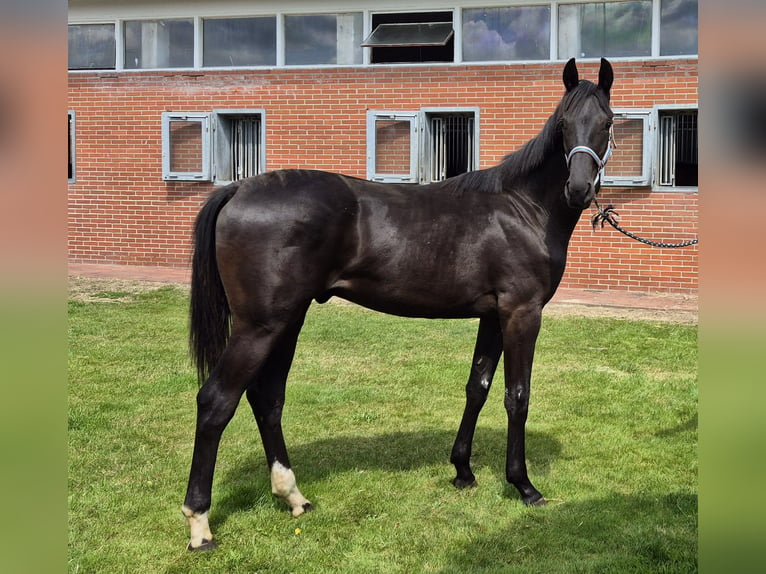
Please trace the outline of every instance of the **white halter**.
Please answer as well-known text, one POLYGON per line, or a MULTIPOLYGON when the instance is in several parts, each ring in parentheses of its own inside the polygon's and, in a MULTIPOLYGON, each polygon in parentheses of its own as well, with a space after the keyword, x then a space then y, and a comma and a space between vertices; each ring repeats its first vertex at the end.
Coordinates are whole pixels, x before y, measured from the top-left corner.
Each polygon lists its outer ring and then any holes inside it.
POLYGON ((591 156, 595 161, 598 168, 598 172, 594 180, 593 185, 596 186, 603 177, 606 164, 612 154, 612 150, 617 147, 614 141, 613 132, 613 128, 610 128, 608 146, 603 158, 602 158, 591 148, 587 146, 576 146, 571 149, 569 153, 565 155, 567 167, 569 169, 572 157, 578 153, 585 153, 591 156))

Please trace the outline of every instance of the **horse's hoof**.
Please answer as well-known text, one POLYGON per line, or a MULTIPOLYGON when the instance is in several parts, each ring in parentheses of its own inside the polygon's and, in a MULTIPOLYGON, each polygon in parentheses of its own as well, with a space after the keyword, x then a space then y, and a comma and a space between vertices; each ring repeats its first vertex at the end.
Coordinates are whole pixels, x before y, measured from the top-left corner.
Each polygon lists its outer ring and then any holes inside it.
POLYGON ((451 483, 458 489, 472 488, 477 487, 478 484, 474 477, 468 480, 464 480, 456 477, 451 483))
POLYGON ((547 501, 542 495, 538 494, 536 495, 524 500, 524 504, 527 506, 545 506, 547 503, 547 501))
POLYGON ((297 506, 293 507, 290 511, 293 517, 297 517, 307 512, 313 511, 313 505, 308 501, 301 505, 302 506, 297 506))
POLYGON ((217 546, 217 544, 214 540, 202 539, 202 543, 196 547, 192 547, 191 542, 188 546, 186 550, 194 552, 203 552, 210 551, 214 550, 217 546))

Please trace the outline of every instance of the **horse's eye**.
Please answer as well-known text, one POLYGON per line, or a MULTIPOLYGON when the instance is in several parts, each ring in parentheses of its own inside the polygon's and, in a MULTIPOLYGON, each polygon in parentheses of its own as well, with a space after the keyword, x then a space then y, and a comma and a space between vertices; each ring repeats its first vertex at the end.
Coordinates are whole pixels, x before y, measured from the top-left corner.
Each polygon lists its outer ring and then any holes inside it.
POLYGON ((613 123, 613 120, 609 119, 611 120, 607 120, 606 124, 606 128, 608 129, 612 127, 613 123))

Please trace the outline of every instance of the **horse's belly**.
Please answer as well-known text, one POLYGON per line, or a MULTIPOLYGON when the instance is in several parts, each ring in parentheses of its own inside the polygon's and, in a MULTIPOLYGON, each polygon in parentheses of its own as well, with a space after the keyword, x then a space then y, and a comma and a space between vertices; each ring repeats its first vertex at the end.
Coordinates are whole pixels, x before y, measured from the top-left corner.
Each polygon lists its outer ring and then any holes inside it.
POLYGON ((371 309, 393 315, 412 317, 433 318, 460 318, 477 317, 496 309, 497 299, 495 293, 473 290, 467 287, 459 288, 455 285, 447 287, 437 283, 376 281, 368 279, 339 280, 328 290, 323 299, 336 296, 371 309))

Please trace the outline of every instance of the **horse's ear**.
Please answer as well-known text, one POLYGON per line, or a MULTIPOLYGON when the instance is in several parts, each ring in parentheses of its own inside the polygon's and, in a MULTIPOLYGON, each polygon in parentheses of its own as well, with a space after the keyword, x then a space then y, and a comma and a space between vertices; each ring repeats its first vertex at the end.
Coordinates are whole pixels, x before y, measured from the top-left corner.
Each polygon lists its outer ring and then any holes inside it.
POLYGON ((565 66, 563 73, 563 82, 565 86, 567 92, 571 91, 574 88, 579 84, 579 74, 575 62, 575 58, 571 58, 565 66))
POLYGON ((609 61, 604 58, 601 58, 601 64, 599 72, 598 85, 609 97, 614 78, 612 66, 609 61))

